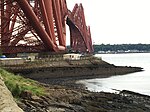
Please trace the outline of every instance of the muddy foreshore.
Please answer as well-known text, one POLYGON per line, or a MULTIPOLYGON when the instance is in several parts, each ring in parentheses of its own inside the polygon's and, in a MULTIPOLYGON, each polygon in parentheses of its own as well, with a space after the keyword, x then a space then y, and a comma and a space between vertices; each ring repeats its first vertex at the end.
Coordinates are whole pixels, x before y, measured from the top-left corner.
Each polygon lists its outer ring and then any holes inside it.
POLYGON ((89 60, 83 60, 79 62, 73 61, 74 62, 69 61, 65 62, 57 62, 53 63, 53 66, 47 62, 48 63, 40 64, 31 64, 25 65, 22 67, 8 67, 4 68, 15 73, 19 73, 26 77, 34 79, 40 82, 45 87, 47 91, 47 95, 38 97, 39 96, 34 96, 30 93, 26 92, 21 96, 21 100, 22 101, 17 104, 26 112, 128 112, 148 112, 150 109, 150 97, 145 95, 143 95, 129 91, 124 90, 119 93, 120 94, 101 92, 91 92, 87 90, 86 90, 80 85, 76 85, 75 82, 76 80, 93 78, 100 77, 108 77, 114 75, 121 75, 129 73, 142 71, 143 69, 139 67, 122 67, 113 65, 106 62, 102 60, 95 59, 91 59, 89 60))

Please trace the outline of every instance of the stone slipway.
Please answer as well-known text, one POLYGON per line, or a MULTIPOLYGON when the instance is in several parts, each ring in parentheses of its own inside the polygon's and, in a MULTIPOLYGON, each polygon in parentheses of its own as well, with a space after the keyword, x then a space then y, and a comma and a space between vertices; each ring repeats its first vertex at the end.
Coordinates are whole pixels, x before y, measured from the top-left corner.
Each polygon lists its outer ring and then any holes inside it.
POLYGON ((129 73, 137 72, 142 71, 142 68, 138 67, 117 66, 108 63, 100 59, 96 58, 89 58, 91 59, 81 60, 74 60, 70 61, 66 60, 52 61, 48 61, 48 60, 43 62, 29 63, 25 65, 16 67, 11 67, 5 68, 8 70, 15 73, 19 73, 26 77, 31 78, 37 80, 51 79, 68 78, 86 79, 90 78, 103 77, 107 77, 117 75, 121 75, 129 73))

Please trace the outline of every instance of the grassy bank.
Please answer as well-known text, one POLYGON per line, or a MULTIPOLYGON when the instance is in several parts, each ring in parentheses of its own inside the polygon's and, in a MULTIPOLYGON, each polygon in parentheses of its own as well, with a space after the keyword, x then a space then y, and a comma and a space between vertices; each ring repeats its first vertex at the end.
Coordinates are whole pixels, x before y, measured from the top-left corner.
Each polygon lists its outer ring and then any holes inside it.
POLYGON ((6 86, 7 86, 7 87, 11 92, 14 97, 19 98, 22 93, 26 92, 30 92, 31 94, 41 96, 39 95, 44 95, 45 92, 44 87, 43 87, 37 83, 37 82, 30 79, 23 78, 22 76, 16 75, 13 74, 8 72, 5 70, 0 68, 0 75, 2 76, 6 86))

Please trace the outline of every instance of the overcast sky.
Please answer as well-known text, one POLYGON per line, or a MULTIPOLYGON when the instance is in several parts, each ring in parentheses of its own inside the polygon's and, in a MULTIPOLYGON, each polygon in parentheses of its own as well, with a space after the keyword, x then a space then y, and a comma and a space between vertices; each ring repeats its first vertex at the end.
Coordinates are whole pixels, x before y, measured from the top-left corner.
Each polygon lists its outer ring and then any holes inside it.
POLYGON ((73 8, 75 3, 82 3, 84 8, 86 19, 86 23, 91 26, 91 31, 93 43, 98 44, 103 44, 101 43, 108 44, 113 44, 132 43, 145 43, 150 44, 150 0, 66 0, 67 2, 68 7, 71 11, 73 8))

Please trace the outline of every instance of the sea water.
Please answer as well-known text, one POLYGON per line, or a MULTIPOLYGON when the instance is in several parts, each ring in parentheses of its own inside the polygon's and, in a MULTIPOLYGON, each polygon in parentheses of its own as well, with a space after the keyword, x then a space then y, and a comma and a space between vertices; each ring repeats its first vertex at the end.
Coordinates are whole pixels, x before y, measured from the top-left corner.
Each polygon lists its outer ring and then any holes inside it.
POLYGON ((105 61, 106 61, 112 64, 119 66, 126 66, 141 67, 145 70, 141 72, 132 73, 124 75, 112 76, 108 78, 99 78, 87 80, 82 80, 77 82, 77 83, 81 83, 85 85, 88 89, 88 90, 96 92, 104 91, 107 92, 116 92, 116 90, 120 90, 118 91, 124 90, 128 90, 136 92, 143 94, 150 95, 150 53, 130 53, 126 54, 97 54, 94 56, 100 57, 105 61))

